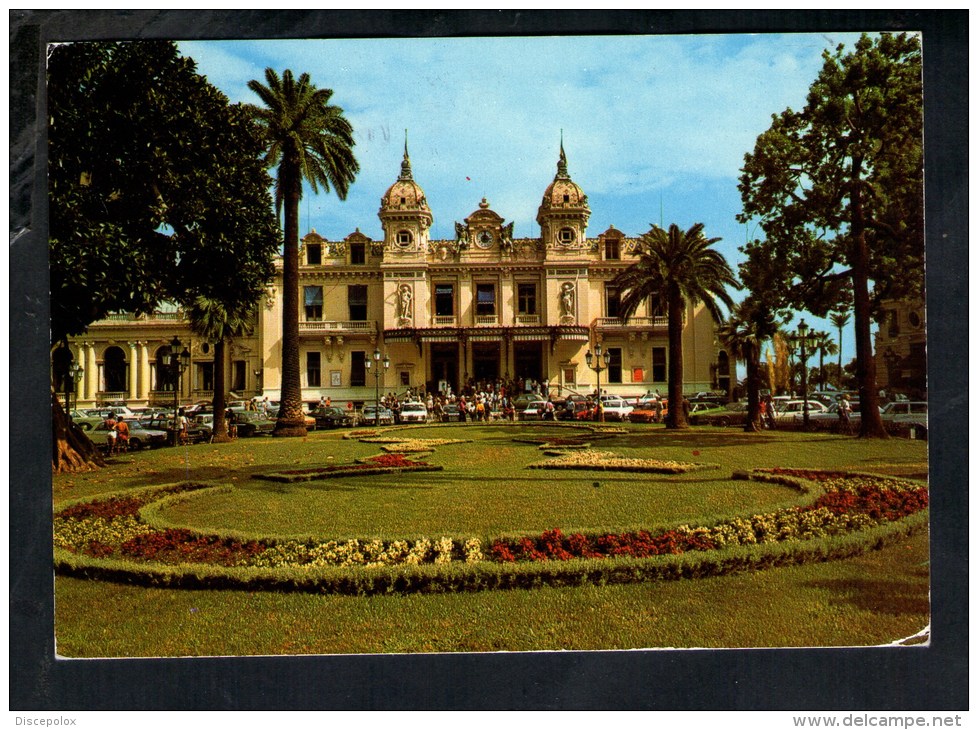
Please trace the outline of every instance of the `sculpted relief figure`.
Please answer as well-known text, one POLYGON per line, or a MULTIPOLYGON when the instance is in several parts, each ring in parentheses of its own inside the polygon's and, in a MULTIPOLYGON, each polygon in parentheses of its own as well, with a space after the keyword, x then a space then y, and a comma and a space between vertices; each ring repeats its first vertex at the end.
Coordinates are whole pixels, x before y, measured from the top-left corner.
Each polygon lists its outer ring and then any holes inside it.
POLYGON ((412 303, 413 295, 411 288, 408 284, 402 284, 399 289, 397 304, 398 317, 400 322, 405 323, 411 322, 413 318, 412 303))
POLYGON ((560 302, 560 310, 562 318, 567 318, 574 319, 575 315, 575 285, 570 282, 566 282, 561 285, 560 302))

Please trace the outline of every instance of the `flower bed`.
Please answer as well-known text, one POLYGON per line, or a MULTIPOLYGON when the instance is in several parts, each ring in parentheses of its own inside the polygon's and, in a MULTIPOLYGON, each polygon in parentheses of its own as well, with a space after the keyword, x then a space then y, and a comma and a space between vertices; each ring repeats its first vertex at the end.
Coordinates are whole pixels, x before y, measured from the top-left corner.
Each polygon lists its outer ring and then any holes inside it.
POLYGON ((622 457, 612 452, 586 450, 568 454, 560 449, 544 452, 555 457, 542 462, 530 464, 527 468, 536 469, 565 469, 673 474, 684 473, 701 469, 716 469, 718 465, 650 459, 628 458, 622 457))
POLYGON ((403 453, 391 453, 366 458, 352 464, 326 466, 283 471, 256 475, 255 478, 272 481, 289 483, 303 481, 309 481, 355 475, 362 476, 392 473, 427 471, 440 471, 444 467, 431 465, 425 462, 408 460, 403 453))
MULTIPOLYGON (((56 568, 67 574, 128 580, 147 584, 330 591, 359 593, 398 590, 455 590, 702 576, 854 555, 926 525, 927 489, 918 483, 878 476, 798 470, 756 470, 751 477, 804 484, 815 496, 811 504, 697 526, 683 525, 656 531, 642 530, 620 533, 564 533, 558 527, 537 535, 483 540, 476 537, 399 540, 282 540, 199 533, 185 528, 151 525, 145 517, 161 503, 187 498, 188 494, 208 487, 198 484, 173 485, 74 504, 55 512, 54 525, 56 568), (510 574, 503 566, 567 562, 568 568, 510 574), (409 578, 403 570, 453 566, 466 566, 481 573, 422 573, 409 578), (386 569, 381 579, 343 571, 386 569), (692 562, 660 562, 687 554, 692 562), (607 570, 598 564, 627 561, 607 570)), ((371 459, 377 463, 404 463, 404 455, 384 455, 371 459)))

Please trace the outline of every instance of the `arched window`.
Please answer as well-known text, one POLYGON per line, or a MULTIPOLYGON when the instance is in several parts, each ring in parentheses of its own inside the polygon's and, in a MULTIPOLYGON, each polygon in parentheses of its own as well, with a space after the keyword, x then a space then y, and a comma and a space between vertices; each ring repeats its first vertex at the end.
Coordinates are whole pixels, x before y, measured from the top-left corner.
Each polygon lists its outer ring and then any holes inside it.
POLYGON ((171 349, 169 345, 163 345, 157 349, 153 365, 154 372, 153 374, 154 390, 159 391, 173 391, 174 385, 170 368, 170 361, 171 349))
POLYGON ((128 366, 124 352, 120 347, 112 346, 107 348, 103 356, 105 391, 110 392, 126 392, 128 388, 128 366))

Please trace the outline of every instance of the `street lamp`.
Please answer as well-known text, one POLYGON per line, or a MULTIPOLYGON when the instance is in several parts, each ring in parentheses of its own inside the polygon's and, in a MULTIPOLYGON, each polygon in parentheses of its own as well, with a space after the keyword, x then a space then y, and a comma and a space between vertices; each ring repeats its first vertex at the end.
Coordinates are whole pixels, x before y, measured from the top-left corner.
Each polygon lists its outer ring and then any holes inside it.
POLYGON ((805 430, 808 430, 809 426, 808 383, 807 360, 809 349, 815 346, 817 333, 811 330, 802 318, 794 334, 789 335, 789 339, 800 348, 800 353, 803 397, 803 425, 805 430))
POLYGON ((178 445, 179 417, 179 403, 180 381, 182 374, 190 364, 191 356, 189 352, 177 336, 174 336, 170 343, 169 365, 171 378, 174 385, 174 419, 173 446, 178 445))
POLYGON ((254 369, 253 373, 255 377, 256 389, 259 395, 263 390, 261 386, 262 369, 254 369))
POLYGON ((597 376, 597 387, 598 399, 597 406, 600 422, 604 422, 604 416, 603 405, 601 400, 600 373, 607 369, 610 364, 611 355, 608 351, 604 352, 602 357, 602 347, 601 343, 596 343, 593 354, 589 349, 585 354, 586 365, 595 372, 597 376), (591 361, 595 361, 594 365, 591 361), (604 365, 602 368, 602 361, 604 365))
POLYGON ((71 419, 71 408, 70 395, 74 391, 79 378, 83 375, 84 369, 76 362, 72 358, 67 369, 67 375, 65 383, 65 407, 68 418, 71 419))
POLYGON ((365 360, 365 367, 370 372, 373 363, 373 371, 375 379, 375 426, 379 426, 380 421, 379 384, 381 374, 390 367, 390 360, 387 354, 383 355, 383 371, 381 369, 381 352, 376 347, 373 353, 373 362, 369 358, 365 360))

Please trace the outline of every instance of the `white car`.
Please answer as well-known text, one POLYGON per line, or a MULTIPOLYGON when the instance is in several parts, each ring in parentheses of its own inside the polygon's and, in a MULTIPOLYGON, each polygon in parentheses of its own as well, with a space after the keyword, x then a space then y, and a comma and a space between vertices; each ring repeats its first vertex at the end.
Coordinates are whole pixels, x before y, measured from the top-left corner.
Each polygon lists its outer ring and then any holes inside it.
POLYGON ((895 401, 888 404, 881 409, 881 416, 884 421, 890 422, 927 424, 927 415, 928 413, 927 402, 923 401, 895 401))
POLYGON ((428 420, 428 411, 426 405, 420 402, 408 402, 401 405, 400 419, 401 423, 426 423, 428 420))
POLYGON ((546 410, 547 401, 539 400, 529 402, 526 408, 519 413, 520 420, 529 421, 536 421, 543 420, 543 417, 546 410))
MULTIPOLYGON (((804 416, 805 400, 790 400, 779 403, 775 401, 775 420, 792 420, 794 419, 803 420, 804 416)), ((816 414, 828 413, 829 409, 825 405, 818 401, 814 400, 807 400, 808 413, 810 417, 816 414)))
POLYGON ((603 413, 605 421, 627 421, 631 412, 634 410, 634 406, 627 403, 624 399, 618 398, 610 398, 606 400, 602 398, 603 413))

